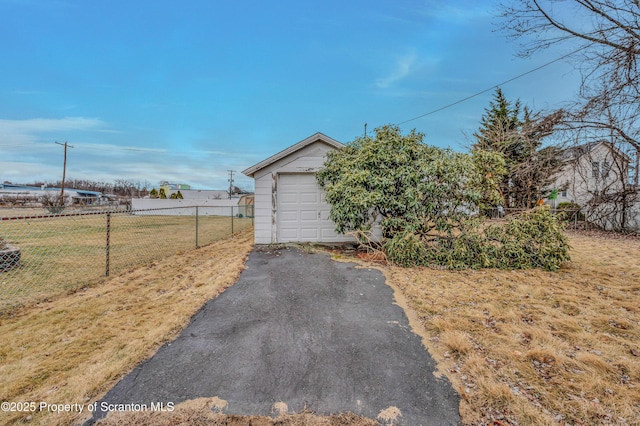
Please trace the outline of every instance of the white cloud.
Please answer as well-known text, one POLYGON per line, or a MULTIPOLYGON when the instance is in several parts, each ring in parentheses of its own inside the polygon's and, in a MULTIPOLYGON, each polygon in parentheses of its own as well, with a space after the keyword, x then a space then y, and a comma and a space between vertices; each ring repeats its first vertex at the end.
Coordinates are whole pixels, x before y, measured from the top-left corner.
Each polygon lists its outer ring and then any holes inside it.
POLYGON ((64 132, 65 136, 72 132, 81 131, 108 132, 114 132, 108 128, 105 122, 96 118, 74 117, 66 117, 64 118, 32 118, 24 120, 12 120, 0 119, 0 144, 3 152, 24 150, 24 146, 28 146, 34 152, 49 144, 56 139, 56 134, 64 132))
POLYGON ((153 148, 124 145, 120 145, 100 143, 85 143, 79 142, 74 145, 77 149, 91 153, 95 153, 101 155, 113 155, 113 151, 120 153, 124 151, 130 151, 151 154, 164 154, 168 152, 168 150, 163 148, 153 148))
POLYGON ((392 71, 387 76, 376 80, 376 86, 385 89, 393 85, 399 81, 410 75, 414 68, 416 61, 416 57, 415 53, 411 53, 398 58, 392 71))
POLYGON ((55 164, 45 164, 26 161, 0 161, 0 169, 2 172, 0 175, 0 182, 5 181, 16 183, 24 183, 33 182, 41 180, 52 180, 61 177, 62 171, 62 166, 55 164))
MULTIPOLYGON (((97 142, 96 133, 113 132, 103 120, 80 117, 69 117, 60 119, 42 119, 14 120, 0 119, 0 181, 8 180, 17 183, 28 183, 40 180, 54 181, 62 177, 62 148, 52 142, 61 134, 74 146, 68 153, 66 178, 113 181, 117 179, 131 179, 135 181, 148 181, 157 186, 158 181, 165 180, 191 184, 195 188, 218 188, 227 185, 227 170, 231 168, 238 171, 258 161, 257 154, 251 151, 236 152, 216 149, 206 149, 170 148, 160 144, 148 146, 131 142, 136 138, 130 135, 117 136, 112 142, 97 142)), ((236 183, 241 186, 251 185, 252 180, 237 173, 236 183)))
POLYGON ((79 117, 67 117, 59 119, 38 118, 21 120, 12 120, 0 119, 0 134, 9 135, 13 133, 18 134, 38 133, 56 131, 89 130, 93 130, 106 127, 106 123, 100 119, 79 117))

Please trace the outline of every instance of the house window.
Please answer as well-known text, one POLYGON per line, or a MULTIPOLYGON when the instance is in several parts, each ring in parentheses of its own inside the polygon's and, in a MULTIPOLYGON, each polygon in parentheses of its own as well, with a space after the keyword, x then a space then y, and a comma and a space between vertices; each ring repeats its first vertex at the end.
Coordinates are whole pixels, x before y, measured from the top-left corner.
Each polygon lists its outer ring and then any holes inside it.
POLYGON ((567 190, 563 190, 562 192, 561 190, 561 196, 563 197, 567 197, 567 190))
POLYGON ((603 161, 602 166, 602 176, 603 178, 607 178, 611 169, 611 165, 609 162, 605 161, 603 161))
POLYGON ((598 179, 599 175, 599 162, 595 161, 593 161, 592 164, 592 177, 598 179))

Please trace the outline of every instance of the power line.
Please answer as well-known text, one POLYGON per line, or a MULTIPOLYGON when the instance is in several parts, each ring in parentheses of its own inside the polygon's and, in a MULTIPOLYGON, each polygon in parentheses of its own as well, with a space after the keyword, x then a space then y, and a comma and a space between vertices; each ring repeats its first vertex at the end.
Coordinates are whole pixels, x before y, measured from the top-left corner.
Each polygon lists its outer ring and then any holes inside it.
POLYGON ((427 116, 441 111, 471 99, 499 87, 509 83, 515 80, 539 70, 561 60, 562 60, 584 49, 582 48, 548 62, 535 68, 520 74, 503 82, 464 98, 426 113, 398 123, 396 125, 401 125, 427 116))

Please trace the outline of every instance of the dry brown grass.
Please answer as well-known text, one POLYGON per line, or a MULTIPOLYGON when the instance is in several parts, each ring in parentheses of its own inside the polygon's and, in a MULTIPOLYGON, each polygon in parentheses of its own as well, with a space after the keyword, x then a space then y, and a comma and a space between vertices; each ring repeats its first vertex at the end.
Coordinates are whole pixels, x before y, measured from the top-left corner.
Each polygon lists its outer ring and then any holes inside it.
MULTIPOLYGON (((111 278, 93 287, 41 304, 13 312, 11 316, 0 317, 0 401, 23 402, 29 401, 68 404, 86 404, 97 400, 139 362, 151 356, 161 344, 174 338, 203 304, 235 282, 244 265, 244 261, 252 246, 253 236, 252 231, 244 231, 231 239, 223 240, 111 278)), ((0 413, 0 424, 18 424, 30 416, 30 424, 65 425, 85 416, 74 413, 61 414, 39 412, 31 413, 6 413, 0 413)))
MULTIPOLYGON (((571 234, 572 262, 558 272, 481 270, 452 272, 422 268, 407 269, 369 264, 381 268, 397 292, 398 303, 410 305, 409 315, 439 367, 462 396, 461 413, 465 424, 505 425, 572 424, 640 424, 640 284, 640 241, 571 234)), ((113 278, 96 287, 0 319, 0 400, 87 404, 97 400, 140 361, 150 356, 162 343, 171 340, 203 303, 235 281, 251 246, 252 234, 246 232, 236 239, 222 242, 113 278)), ((348 413, 324 418, 311 413, 285 414, 275 417, 222 415, 221 400, 214 398, 183 403, 172 413, 113 413, 106 424, 335 425, 374 425, 376 420, 360 418, 348 413)), ((83 417, 76 414, 32 414, 31 424, 68 424, 83 417)), ((19 423, 29 415, 0 413, 0 422, 19 423)))
POLYGON ((308 412, 296 414, 290 414, 280 412, 274 403, 274 412, 278 413, 275 418, 267 416, 244 416, 221 413, 220 402, 227 402, 215 397, 213 398, 201 398, 185 402, 176 406, 174 411, 169 413, 151 412, 126 413, 128 412, 111 413, 103 420, 96 424, 103 426, 133 425, 138 426, 167 426, 182 425, 187 426, 198 425, 241 426, 376 426, 380 424, 374 420, 365 418, 351 413, 326 416, 320 416, 308 412))
MULTIPOLYGON (((0 274, 0 311, 41 300, 94 283, 106 275, 106 214, 43 218, 0 222, 0 236, 21 249, 21 267, 0 274)), ((111 214, 109 262, 110 275, 115 275, 134 267, 183 251, 195 248, 196 236, 195 216, 132 215, 125 212, 111 214)), ((198 222, 198 244, 203 245, 231 236, 232 222, 235 232, 252 227, 252 219, 200 215, 198 222)))
POLYGON ((421 268, 408 269, 378 265, 390 282, 400 290, 420 320, 425 344, 438 363, 440 373, 447 376, 462 397, 461 412, 465 424, 539 425, 554 424, 640 424, 640 262, 640 239, 613 239, 609 237, 571 233, 572 262, 556 273, 534 270, 525 271, 473 270, 453 272, 421 268))

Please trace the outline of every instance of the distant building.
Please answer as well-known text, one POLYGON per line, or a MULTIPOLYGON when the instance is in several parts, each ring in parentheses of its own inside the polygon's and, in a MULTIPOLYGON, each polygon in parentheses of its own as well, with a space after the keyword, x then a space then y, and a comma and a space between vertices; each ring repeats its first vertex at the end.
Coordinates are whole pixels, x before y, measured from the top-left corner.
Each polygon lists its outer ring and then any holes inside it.
MULTIPOLYGON (((0 203, 6 203, 24 205, 32 205, 39 204, 43 196, 50 196, 54 197, 59 196, 62 191, 62 188, 50 188, 43 185, 42 187, 4 183, 0 185, 0 203)), ((65 188, 64 193, 67 205, 96 205, 105 204, 109 201, 101 192, 75 189, 71 188, 65 188)))
MULTIPOLYGON (((181 194, 182 194, 184 199, 209 199, 213 200, 224 199, 229 199, 228 191, 222 190, 202 190, 189 189, 185 190, 180 190, 181 194)), ((171 193, 177 192, 177 190, 167 193, 167 197, 169 197, 171 193)), ((232 198, 237 198, 236 196, 232 198)))
POLYGON ((550 188, 556 190, 557 196, 555 200, 546 201, 554 207, 562 203, 575 203, 588 222, 595 224, 604 229, 640 232, 640 191, 629 173, 634 170, 630 167, 632 159, 613 144, 607 141, 595 141, 566 149, 563 153, 562 159, 564 164, 561 170, 554 176, 554 182, 550 188))
POLYGON ((562 155, 563 167, 556 175, 551 188, 558 190, 556 203, 570 202, 585 206, 597 198, 622 191, 629 183, 629 172, 630 158, 608 141, 596 141, 565 149, 562 155))
POLYGON ((179 191, 190 190, 190 186, 188 184, 174 183, 170 183, 165 181, 161 183, 160 189, 163 189, 168 198, 170 194, 179 191))

